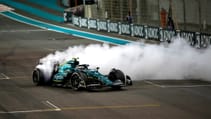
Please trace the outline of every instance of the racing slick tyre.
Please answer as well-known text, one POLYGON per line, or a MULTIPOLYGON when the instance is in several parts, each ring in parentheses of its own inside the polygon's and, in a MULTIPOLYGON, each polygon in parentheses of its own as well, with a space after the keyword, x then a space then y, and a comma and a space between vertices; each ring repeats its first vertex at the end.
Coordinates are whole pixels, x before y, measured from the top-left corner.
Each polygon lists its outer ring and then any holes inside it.
POLYGON ((74 73, 73 73, 70 79, 71 80, 72 88, 73 90, 77 91, 83 88, 86 88, 86 83, 85 82, 87 79, 87 75, 85 73, 81 72, 76 72, 74 73))
POLYGON ((131 80, 130 76, 126 75, 126 84, 130 86, 134 85, 133 84, 132 80, 131 80))
POLYGON ((33 72, 32 79, 33 77, 33 83, 38 86, 41 85, 45 84, 44 83, 44 77, 43 72, 39 69, 35 69, 33 72))
MULTIPOLYGON (((110 73, 109 72, 108 77, 112 82, 113 80, 113 82, 117 80, 121 80, 122 83, 125 84, 125 76, 123 72, 121 70, 117 69, 112 69, 110 73)), ((114 86, 111 87, 114 89, 121 89, 122 86, 118 85, 114 86)))

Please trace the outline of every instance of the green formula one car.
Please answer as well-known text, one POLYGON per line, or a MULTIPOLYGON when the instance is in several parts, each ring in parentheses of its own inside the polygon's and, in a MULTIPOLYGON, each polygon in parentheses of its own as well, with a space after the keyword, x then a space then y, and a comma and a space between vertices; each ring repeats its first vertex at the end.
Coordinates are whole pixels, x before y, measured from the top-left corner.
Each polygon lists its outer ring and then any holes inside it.
POLYGON ((90 89, 106 87, 111 87, 115 89, 120 89, 123 87, 127 86, 132 85, 132 81, 130 77, 129 76, 124 74, 121 70, 113 68, 111 70, 108 74, 109 75, 104 75, 102 74, 98 71, 99 67, 95 69, 89 69, 89 65, 87 64, 79 64, 79 62, 77 58, 73 58, 73 59, 63 64, 55 63, 52 66, 53 71, 50 72, 50 75, 48 75, 49 71, 45 71, 46 69, 42 67, 43 64, 41 63, 35 68, 32 75, 34 85, 57 85, 68 86, 72 87, 73 90, 86 89, 90 89))

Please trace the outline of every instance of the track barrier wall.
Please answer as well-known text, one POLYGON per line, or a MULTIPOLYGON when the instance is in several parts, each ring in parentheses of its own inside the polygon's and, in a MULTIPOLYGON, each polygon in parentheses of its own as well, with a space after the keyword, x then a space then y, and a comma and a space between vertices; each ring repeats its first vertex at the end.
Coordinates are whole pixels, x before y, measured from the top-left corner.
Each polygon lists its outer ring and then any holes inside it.
MULTIPOLYGON (((165 42, 170 41, 175 37, 181 37, 185 39, 189 42, 191 46, 198 48, 205 48, 211 45, 211 34, 196 32, 185 31, 179 30, 175 30, 163 29, 159 27, 150 26, 134 24, 130 24, 118 22, 113 22, 109 20, 105 20, 95 19, 85 18, 79 17, 72 15, 72 19, 71 22, 72 24, 81 28, 93 29, 97 31, 109 32, 116 33, 121 35, 125 35, 151 40, 156 40, 161 42, 165 42)), ((64 14, 64 18, 66 17, 64 14)))

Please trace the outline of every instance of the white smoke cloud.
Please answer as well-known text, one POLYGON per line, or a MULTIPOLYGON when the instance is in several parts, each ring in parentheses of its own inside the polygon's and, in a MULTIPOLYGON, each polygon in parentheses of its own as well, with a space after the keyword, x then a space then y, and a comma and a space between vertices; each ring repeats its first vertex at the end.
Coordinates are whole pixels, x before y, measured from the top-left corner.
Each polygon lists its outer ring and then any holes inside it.
POLYGON ((209 64, 211 57, 211 48, 207 48, 206 50, 201 50, 193 48, 187 43, 186 43, 184 39, 178 38, 172 43, 167 46, 163 45, 153 45, 145 44, 144 46, 139 43, 135 44, 130 44, 122 46, 109 46, 108 44, 98 45, 100 44, 95 44, 84 46, 83 45, 70 47, 64 51, 58 51, 45 57, 40 60, 43 64, 42 66, 36 66, 50 72, 53 70, 51 68, 53 63, 57 62, 62 63, 71 59, 74 57, 79 57, 80 64, 89 64, 92 68, 96 67, 100 67, 100 72, 107 74, 111 68, 117 68, 121 70, 126 74, 130 75, 133 80, 156 79, 184 79, 189 78, 209 80, 211 79, 211 68, 209 64))

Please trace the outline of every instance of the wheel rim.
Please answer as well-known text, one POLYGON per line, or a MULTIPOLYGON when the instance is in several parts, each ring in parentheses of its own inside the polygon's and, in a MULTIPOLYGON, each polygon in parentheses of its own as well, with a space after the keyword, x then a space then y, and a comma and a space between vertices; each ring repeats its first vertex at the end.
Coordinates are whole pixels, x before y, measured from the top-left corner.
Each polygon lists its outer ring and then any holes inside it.
POLYGON ((74 74, 72 78, 72 87, 74 90, 78 90, 79 88, 80 77, 76 74, 74 74))

